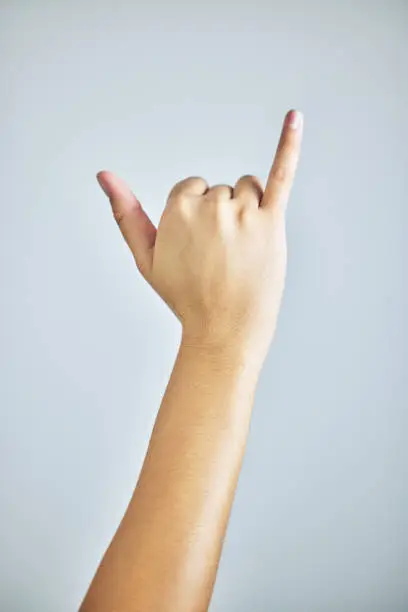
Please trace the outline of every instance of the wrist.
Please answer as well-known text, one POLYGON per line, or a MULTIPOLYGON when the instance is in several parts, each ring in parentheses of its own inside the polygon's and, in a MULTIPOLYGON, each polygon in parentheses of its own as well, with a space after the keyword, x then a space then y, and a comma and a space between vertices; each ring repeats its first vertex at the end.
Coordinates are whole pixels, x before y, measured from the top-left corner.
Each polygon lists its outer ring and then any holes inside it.
POLYGON ((246 372, 259 373, 267 352, 249 341, 238 333, 221 335, 201 334, 192 332, 183 327, 181 342, 181 349, 186 353, 196 356, 201 360, 215 365, 218 370, 224 370, 237 371, 241 373, 246 372))

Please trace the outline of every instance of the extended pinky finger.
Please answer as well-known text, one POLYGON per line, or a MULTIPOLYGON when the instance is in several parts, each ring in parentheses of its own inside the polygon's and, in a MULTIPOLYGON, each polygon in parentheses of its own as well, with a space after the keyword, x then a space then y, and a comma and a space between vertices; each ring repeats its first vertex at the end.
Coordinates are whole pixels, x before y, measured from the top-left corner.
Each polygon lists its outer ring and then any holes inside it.
POLYGON ((267 209, 271 208, 280 207, 285 208, 289 197, 295 174, 299 158, 303 127, 303 116, 301 112, 294 110, 290 110, 287 114, 285 118, 279 142, 275 156, 267 181, 263 197, 260 206, 267 209))

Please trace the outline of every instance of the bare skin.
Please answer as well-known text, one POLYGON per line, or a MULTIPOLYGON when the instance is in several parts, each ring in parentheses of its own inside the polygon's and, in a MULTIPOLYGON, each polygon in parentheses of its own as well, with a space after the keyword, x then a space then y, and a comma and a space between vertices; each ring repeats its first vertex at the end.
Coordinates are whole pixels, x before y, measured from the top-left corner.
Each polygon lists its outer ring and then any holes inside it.
POLYGON ((218 185, 210 188, 204 178, 191 177, 175 185, 171 191, 157 230, 135 196, 122 180, 108 171, 98 172, 98 180, 110 200, 114 216, 144 278, 169 306, 182 324, 181 343, 172 373, 160 407, 143 467, 127 510, 105 554, 80 608, 80 612, 203 612, 208 609, 245 447, 257 381, 275 331, 286 275, 286 246, 285 211, 299 158, 304 119, 299 112, 290 111, 286 116, 275 158, 264 190, 258 178, 247 175, 240 178, 234 186, 218 185))

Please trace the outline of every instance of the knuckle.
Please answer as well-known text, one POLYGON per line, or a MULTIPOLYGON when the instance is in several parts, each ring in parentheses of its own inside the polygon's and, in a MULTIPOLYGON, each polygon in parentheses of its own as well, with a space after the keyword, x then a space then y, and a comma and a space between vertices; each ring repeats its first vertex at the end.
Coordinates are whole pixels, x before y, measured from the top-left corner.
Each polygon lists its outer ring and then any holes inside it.
POLYGON ((287 157, 293 154, 295 150, 295 144, 289 139, 282 143, 280 148, 280 152, 282 156, 287 157))
POLYGON ((238 179, 239 181, 255 183, 259 183, 260 181, 258 177, 254 175, 248 174, 244 174, 246 175, 243 175, 238 179))
POLYGON ((190 193, 198 193, 206 189, 207 183, 204 178, 197 176, 190 176, 176 183, 171 190, 169 195, 169 199, 171 199, 187 192, 190 193))
POLYGON ((137 201, 132 204, 127 204, 126 211, 122 209, 118 208, 112 208, 112 213, 115 220, 120 227, 122 227, 126 220, 136 215, 140 212, 140 205, 137 201))
POLYGON ((248 181, 251 181, 253 177, 249 174, 246 174, 242 175, 238 178, 237 183, 248 181))
POLYGON ((206 186, 206 182, 204 178, 197 176, 191 176, 187 178, 182 182, 182 187, 186 189, 187 190, 191 190, 195 192, 198 190, 202 189, 206 186))
POLYGON ((225 184, 219 184, 212 187, 208 192, 208 197, 217 200, 222 200, 231 198, 232 194, 232 186, 225 184))
POLYGON ((246 201, 252 206, 260 202, 263 196, 264 190, 261 180, 255 175, 248 174, 242 176, 237 182, 234 189, 234 197, 241 200, 242 202, 246 201))

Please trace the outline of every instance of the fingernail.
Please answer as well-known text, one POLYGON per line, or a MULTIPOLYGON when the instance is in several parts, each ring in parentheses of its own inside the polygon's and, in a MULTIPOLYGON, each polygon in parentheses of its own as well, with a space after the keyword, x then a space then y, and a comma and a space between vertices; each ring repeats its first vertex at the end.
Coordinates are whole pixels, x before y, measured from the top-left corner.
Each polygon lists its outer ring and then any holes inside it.
POLYGON ((300 128, 302 123, 303 117, 301 112, 296 110, 291 110, 288 114, 287 118, 287 122, 288 126, 292 129, 298 129, 300 128))

